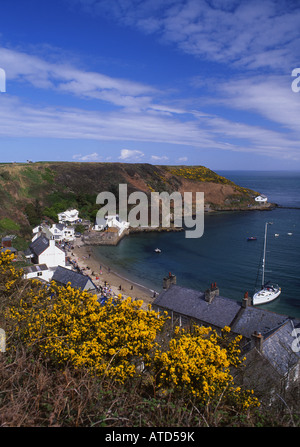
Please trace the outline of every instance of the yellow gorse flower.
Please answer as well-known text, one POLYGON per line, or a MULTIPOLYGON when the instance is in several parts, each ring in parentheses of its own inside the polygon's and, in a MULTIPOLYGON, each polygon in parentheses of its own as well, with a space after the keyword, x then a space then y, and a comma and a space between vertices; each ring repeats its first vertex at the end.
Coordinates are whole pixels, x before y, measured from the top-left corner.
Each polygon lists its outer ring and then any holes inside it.
POLYGON ((238 366, 241 362, 239 344, 241 337, 238 336, 234 339, 230 341, 226 338, 230 332, 230 327, 225 327, 220 335, 208 328, 195 326, 192 332, 185 332, 185 330, 177 327, 174 332, 176 337, 170 340, 168 351, 164 351, 156 350, 155 357, 156 383, 159 388, 163 389, 168 388, 180 390, 186 390, 196 397, 204 404, 214 398, 218 397, 227 390, 244 409, 258 405, 258 400, 252 396, 251 392, 243 393, 240 388, 234 388, 233 378, 230 372, 231 366, 238 366))
POLYGON ((169 392, 187 392, 196 399, 204 404, 226 393, 233 403, 246 410, 259 404, 252 391, 245 391, 234 385, 230 370, 241 364, 239 344, 241 337, 232 338, 229 327, 224 327, 220 334, 210 328, 196 326, 189 332, 177 326, 166 350, 157 344, 157 336, 165 325, 168 316, 156 313, 150 305, 146 311, 141 308, 142 302, 119 296, 108 300, 105 305, 100 305, 95 295, 73 288, 69 285, 62 287, 53 282, 44 286, 37 279, 26 283, 19 295, 12 294, 17 288, 23 272, 12 265, 13 256, 7 252, 0 255, 0 291, 9 304, 5 310, 6 330, 15 336, 8 337, 7 350, 13 349, 14 343, 18 340, 49 361, 56 367, 65 368, 67 365, 76 369, 85 369, 95 376, 107 377, 122 383, 138 374, 136 365, 144 364, 150 381, 165 395, 169 392))
POLYGON ((158 318, 158 314, 150 309, 146 311, 141 309, 142 301, 134 301, 130 298, 123 300, 118 297, 110 300, 102 307, 97 300, 97 296, 69 287, 61 287, 52 282, 49 286, 39 287, 38 291, 30 289, 26 296, 22 298, 19 304, 10 308, 6 316, 16 323, 18 332, 27 345, 38 348, 43 355, 59 365, 70 364, 77 368, 86 368, 95 375, 106 375, 122 382, 135 374, 135 368, 132 362, 132 358, 146 358, 155 345, 155 340, 158 332, 164 324, 165 318, 158 318))
POLYGON ((5 294, 11 294, 15 285, 18 283, 19 279, 23 277, 23 272, 21 269, 17 269, 13 264, 14 259, 15 261, 15 256, 9 249, 4 252, 0 253, 0 290, 5 294))

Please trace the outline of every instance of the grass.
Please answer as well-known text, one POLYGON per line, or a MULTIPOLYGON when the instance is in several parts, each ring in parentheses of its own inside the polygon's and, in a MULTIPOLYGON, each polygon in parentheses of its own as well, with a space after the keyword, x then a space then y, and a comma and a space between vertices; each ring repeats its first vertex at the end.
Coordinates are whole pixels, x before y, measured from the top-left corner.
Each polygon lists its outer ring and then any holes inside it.
POLYGON ((112 381, 105 381, 92 377, 84 371, 74 373, 70 368, 60 371, 51 367, 33 356, 31 352, 23 347, 18 347, 15 353, 8 355, 0 354, 0 426, 5 427, 40 427, 51 426, 74 427, 211 427, 282 427, 299 426, 299 418, 293 417, 286 411, 262 407, 251 414, 240 414, 233 411, 230 407, 214 406, 199 407, 193 399, 184 394, 175 397, 171 392, 165 396, 154 396, 150 385, 146 386, 140 381, 132 381, 125 386, 116 384, 112 381))
POLYGON ((18 232, 20 229, 20 225, 11 219, 9 218, 4 218, 0 220, 0 233, 3 232, 9 232, 7 231, 18 232))

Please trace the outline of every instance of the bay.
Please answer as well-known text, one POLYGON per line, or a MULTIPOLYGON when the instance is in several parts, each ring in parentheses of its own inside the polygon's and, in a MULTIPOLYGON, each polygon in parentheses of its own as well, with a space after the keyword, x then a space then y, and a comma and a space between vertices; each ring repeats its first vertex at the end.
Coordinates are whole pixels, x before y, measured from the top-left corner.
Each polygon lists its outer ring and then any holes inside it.
POLYGON ((274 301, 261 307, 290 316, 300 317, 300 208, 300 172, 220 171, 219 174, 228 178, 241 186, 248 187, 267 195, 269 201, 284 207, 268 211, 227 212, 205 215, 204 233, 202 237, 197 239, 185 239, 185 232, 139 233, 126 237, 115 247, 106 246, 96 247, 94 252, 100 256, 117 272, 133 281, 160 292, 162 288, 162 279, 170 272, 176 275, 178 285, 204 291, 213 281, 219 285, 221 295, 240 301, 247 290, 252 297, 257 283, 262 254, 265 222, 274 222, 268 229, 267 262, 266 279, 278 283, 282 289, 280 297, 274 301), (257 237, 257 241, 247 241, 248 235, 257 237), (153 251, 157 246, 163 251, 158 254, 153 251))

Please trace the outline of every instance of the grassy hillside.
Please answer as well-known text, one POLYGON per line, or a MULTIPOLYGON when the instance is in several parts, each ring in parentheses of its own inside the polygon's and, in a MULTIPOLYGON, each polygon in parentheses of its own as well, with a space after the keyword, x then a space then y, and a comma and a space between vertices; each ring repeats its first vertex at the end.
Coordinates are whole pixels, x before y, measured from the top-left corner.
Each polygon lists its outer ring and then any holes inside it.
POLYGON ((30 233, 32 227, 40 222, 41 218, 46 217, 55 221, 58 213, 69 207, 75 207, 79 210, 82 217, 94 219, 99 208, 96 204, 96 196, 103 191, 109 191, 118 196, 119 184, 124 183, 128 184, 128 194, 134 191, 143 191, 150 195, 151 191, 166 192, 204 191, 206 206, 210 209, 224 210, 245 209, 255 205, 253 198, 255 192, 236 185, 227 179, 202 166, 158 166, 147 164, 101 163, 38 162, 25 164, 0 164, 0 234, 6 234, 12 232, 17 233, 23 236, 30 233))

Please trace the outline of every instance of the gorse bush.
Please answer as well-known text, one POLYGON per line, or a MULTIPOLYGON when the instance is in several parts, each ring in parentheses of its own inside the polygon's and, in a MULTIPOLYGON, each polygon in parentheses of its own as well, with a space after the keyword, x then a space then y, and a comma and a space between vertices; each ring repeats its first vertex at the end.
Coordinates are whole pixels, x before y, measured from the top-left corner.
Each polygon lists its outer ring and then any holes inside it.
POLYGON ((158 342, 158 335, 165 330, 167 315, 157 313, 149 306, 147 310, 142 310, 142 301, 135 301, 130 298, 124 299, 120 296, 108 300, 104 305, 100 305, 95 295, 69 287, 61 287, 54 283, 43 284, 36 280, 25 281, 21 278, 22 272, 13 267, 13 256, 7 252, 0 255, 0 285, 5 307, 3 314, 5 327, 7 334, 7 359, 15 353, 20 346, 57 371, 71 370, 87 374, 95 379, 125 386, 138 378, 145 393, 152 389, 152 396, 163 399, 167 395, 180 396, 204 406, 222 399, 241 412, 257 407, 259 403, 251 391, 244 390, 235 386, 231 374, 231 369, 239 367, 241 363, 239 344, 240 338, 230 338, 230 329, 225 327, 220 335, 208 328, 195 326, 192 331, 186 331, 177 327, 170 339, 168 347, 164 350, 158 342))
POLYGON ((15 256, 9 249, 4 252, 0 253, 0 294, 2 297, 11 295, 13 290, 15 290, 23 275, 23 271, 21 269, 17 269, 13 263, 15 256))
POLYGON ((258 401, 253 395, 252 391, 242 392, 241 388, 234 386, 233 378, 230 372, 230 367, 236 367, 241 364, 239 344, 242 337, 238 336, 233 339, 229 339, 230 328, 225 326, 220 335, 215 331, 210 328, 194 326, 193 332, 187 332, 183 329, 176 327, 174 333, 175 337, 170 341, 168 351, 163 351, 157 350, 154 359, 157 375, 156 379, 159 387, 166 388, 172 388, 180 390, 186 390, 196 397, 205 406, 209 401, 219 399, 226 391, 226 398, 239 404, 244 409, 259 405, 258 401))
POLYGON ((93 374, 99 376, 105 375, 123 383, 135 374, 136 370, 135 364, 139 362, 149 363, 150 353, 154 347, 157 333, 164 324, 165 318, 160 317, 152 310, 145 311, 141 309, 142 301, 134 301, 130 298, 123 301, 120 297, 108 300, 106 304, 101 306, 97 300, 97 296, 69 287, 61 287, 52 282, 49 286, 31 289, 22 297, 17 305, 9 307, 6 313, 8 319, 16 324, 14 329, 25 344, 41 353, 54 364, 60 367, 67 364, 76 369, 86 368, 93 374))

